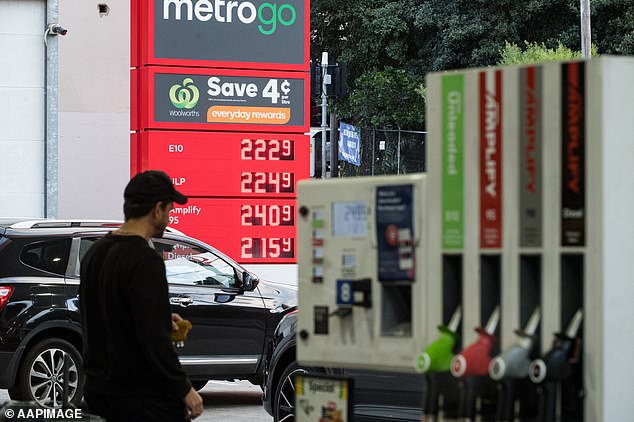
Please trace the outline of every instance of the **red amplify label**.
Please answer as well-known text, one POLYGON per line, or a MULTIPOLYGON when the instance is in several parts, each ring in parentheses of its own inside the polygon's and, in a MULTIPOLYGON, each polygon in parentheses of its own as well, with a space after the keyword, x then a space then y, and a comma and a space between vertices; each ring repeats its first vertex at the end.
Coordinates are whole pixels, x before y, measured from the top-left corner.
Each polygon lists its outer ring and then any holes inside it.
POLYGON ((491 72, 481 72, 479 82, 480 140, 480 248, 500 248, 502 244, 502 128, 502 70, 491 72))

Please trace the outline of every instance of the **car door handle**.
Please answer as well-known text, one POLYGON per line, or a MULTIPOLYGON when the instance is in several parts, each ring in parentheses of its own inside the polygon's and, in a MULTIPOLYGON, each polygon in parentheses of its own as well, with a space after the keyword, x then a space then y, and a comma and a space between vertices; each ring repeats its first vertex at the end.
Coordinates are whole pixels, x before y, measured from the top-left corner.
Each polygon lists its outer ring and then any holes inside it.
POLYGON ((170 303, 177 305, 183 306, 187 306, 192 304, 194 300, 189 297, 173 297, 171 298, 170 299, 170 303))

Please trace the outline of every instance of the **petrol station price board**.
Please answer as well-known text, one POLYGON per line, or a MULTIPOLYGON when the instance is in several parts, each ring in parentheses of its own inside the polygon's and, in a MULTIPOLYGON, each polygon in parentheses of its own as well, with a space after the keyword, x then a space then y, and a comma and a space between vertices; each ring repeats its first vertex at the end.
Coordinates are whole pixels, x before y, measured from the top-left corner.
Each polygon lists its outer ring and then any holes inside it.
POLYGON ((237 261, 243 263, 296 263, 295 225, 296 221, 296 203, 295 199, 190 198, 186 205, 175 204, 175 208, 170 214, 170 226, 188 235, 199 239, 219 249, 237 261))
POLYGON ((182 132, 152 131, 133 135, 133 148, 132 167, 141 171, 149 169, 161 169, 170 175, 178 190, 189 196, 210 197, 261 197, 292 198, 296 196, 296 186, 298 181, 309 177, 309 139, 307 135, 293 134, 234 133, 214 132, 182 132))
POLYGON ((302 133, 307 131, 309 124, 309 74, 304 72, 294 72, 190 68, 145 67, 131 72, 131 96, 138 96, 142 101, 132 101, 139 106, 131 112, 133 130, 163 129, 180 130, 247 131, 288 132, 302 133))

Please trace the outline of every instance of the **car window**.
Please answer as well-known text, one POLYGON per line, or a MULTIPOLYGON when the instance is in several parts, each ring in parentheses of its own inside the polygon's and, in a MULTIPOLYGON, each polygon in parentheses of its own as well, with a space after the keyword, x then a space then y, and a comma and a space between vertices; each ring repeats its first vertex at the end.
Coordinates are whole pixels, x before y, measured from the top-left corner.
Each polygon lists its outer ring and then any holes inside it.
POLYGON ((163 258, 165 263, 168 282, 172 284, 199 285, 216 287, 235 288, 237 284, 234 268, 228 263, 211 252, 199 247, 183 242, 173 241, 165 239, 154 239, 153 243, 155 248, 163 258))
POLYGON ((99 238, 94 237, 96 238, 81 238, 79 249, 78 259, 80 263, 82 261, 85 255, 90 248, 99 238))
POLYGON ((31 267, 44 271, 60 275, 65 275, 68 262, 71 239, 56 239, 54 240, 45 241, 30 244, 24 247, 20 256, 20 260, 25 264, 31 267))

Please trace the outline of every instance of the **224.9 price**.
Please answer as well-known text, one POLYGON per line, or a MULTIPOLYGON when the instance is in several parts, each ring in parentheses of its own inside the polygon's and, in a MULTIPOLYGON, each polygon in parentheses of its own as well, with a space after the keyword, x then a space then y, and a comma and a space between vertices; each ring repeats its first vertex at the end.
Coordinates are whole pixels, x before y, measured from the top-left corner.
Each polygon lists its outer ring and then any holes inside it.
POLYGON ((244 237, 241 241, 241 258, 294 258, 294 238, 264 238, 244 237))
POLYGON ((294 193, 294 173, 286 172, 279 173, 275 172, 242 172, 241 177, 241 193, 294 193))

